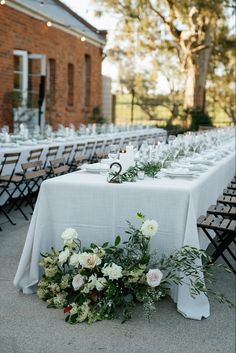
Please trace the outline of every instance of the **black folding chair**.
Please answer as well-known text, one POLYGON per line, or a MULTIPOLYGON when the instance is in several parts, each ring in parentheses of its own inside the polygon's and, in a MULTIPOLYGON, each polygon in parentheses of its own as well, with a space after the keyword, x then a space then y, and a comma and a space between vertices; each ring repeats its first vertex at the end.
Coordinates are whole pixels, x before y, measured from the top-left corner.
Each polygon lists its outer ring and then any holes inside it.
MULTIPOLYGON (((28 204, 29 204, 33 211, 35 202, 36 202, 41 183, 44 179, 46 175, 46 171, 45 170, 42 166, 42 161, 36 161, 34 162, 30 162, 21 164, 23 172, 23 178, 25 186, 24 187, 23 191, 28 204)), ((20 204, 17 208, 21 206, 20 204)))
MULTIPOLYGON (((1 163, 0 176, 0 181, 4 188, 0 191, 0 196, 7 197, 7 203, 11 207, 7 210, 7 214, 9 214, 14 208, 19 210, 26 220, 28 220, 28 218, 21 207, 19 205, 19 201, 22 206, 20 199, 24 198, 24 194, 22 189, 24 188, 23 183, 23 175, 16 173, 16 168, 20 158, 21 152, 16 152, 12 153, 8 153, 4 154, 4 158, 1 163)), ((8 215, 10 223, 11 222, 14 226, 15 224, 8 215)))
POLYGON ((105 158, 104 149, 104 141, 102 138, 101 140, 97 140, 95 149, 94 154, 91 161, 93 163, 98 162, 103 158, 105 158))
POLYGON ((72 152, 74 145, 72 144, 70 145, 66 145, 65 144, 64 149, 62 153, 62 157, 66 158, 65 159, 66 164, 69 164, 72 152))
POLYGON ((219 217, 234 219, 236 218, 236 207, 227 205, 219 204, 215 205, 212 205, 208 208, 207 213, 207 214, 211 214, 216 216, 219 217))
POLYGON ((57 176, 62 175, 68 173, 70 166, 66 164, 65 159, 66 158, 61 158, 54 160, 50 162, 51 164, 53 176, 57 176))
POLYGON ((236 196, 236 189, 227 189, 229 188, 223 190, 223 195, 232 196, 236 196))
POLYGON ((218 197, 217 202, 218 203, 224 204, 225 205, 236 206, 236 197, 234 196, 222 195, 218 197))
POLYGON ((53 176, 50 161, 55 160, 57 157, 58 152, 59 148, 59 146, 53 146, 49 147, 47 152, 46 154, 46 158, 43 166, 42 169, 44 169, 46 173, 45 174, 45 179, 53 176))
POLYGON ((104 144, 104 148, 103 150, 105 158, 107 158, 109 151, 109 146, 113 144, 113 139, 107 139, 104 144))
POLYGON ((232 182, 227 185, 227 189, 229 189, 236 190, 236 184, 231 181, 232 182))
POLYGON ((207 216, 200 216, 197 221, 197 226, 202 229, 205 234, 215 249, 211 257, 211 263, 213 263, 221 256, 225 262, 235 275, 236 275, 235 265, 236 257, 232 250, 231 251, 230 246, 233 242, 235 245, 236 229, 236 220, 215 217, 215 216, 211 214, 207 216), (224 253, 226 250, 235 263, 233 265, 228 258, 227 258, 224 253))
MULTIPOLYGON (((11 219, 8 215, 4 208, 5 204, 6 203, 8 199, 3 197, 2 196, 0 207, 0 214, 2 213, 5 217, 11 224, 16 225, 11 219)), ((4 184, 0 184, 0 194, 1 196, 4 192, 5 187, 4 184)), ((1 225, 0 227, 0 231, 2 231, 1 225)))
POLYGON ((96 144, 96 142, 94 141, 88 141, 85 147, 84 154, 87 163, 91 163, 92 160, 94 155, 96 144))
POLYGON ((30 162, 36 161, 40 160, 43 150, 43 148, 38 148, 40 149, 34 149, 29 152, 29 156, 27 157, 27 161, 30 162))
POLYGON ((84 154, 86 145, 86 142, 81 142, 76 145, 76 146, 72 160, 72 162, 68 165, 70 166, 69 170, 70 172, 75 171, 78 167, 78 161, 81 161, 81 158, 84 162, 86 159, 86 158, 84 154))

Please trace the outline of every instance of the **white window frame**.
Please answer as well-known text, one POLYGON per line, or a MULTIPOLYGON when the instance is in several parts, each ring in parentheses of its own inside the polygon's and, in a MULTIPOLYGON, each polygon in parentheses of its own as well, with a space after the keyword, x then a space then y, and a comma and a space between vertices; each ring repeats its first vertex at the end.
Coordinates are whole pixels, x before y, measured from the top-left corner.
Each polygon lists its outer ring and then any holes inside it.
POLYGON ((27 51, 19 50, 14 50, 13 53, 14 56, 18 56, 22 57, 22 89, 20 90, 22 94, 22 100, 23 98, 22 105, 22 106, 26 106, 27 102, 28 94, 28 55, 27 51))

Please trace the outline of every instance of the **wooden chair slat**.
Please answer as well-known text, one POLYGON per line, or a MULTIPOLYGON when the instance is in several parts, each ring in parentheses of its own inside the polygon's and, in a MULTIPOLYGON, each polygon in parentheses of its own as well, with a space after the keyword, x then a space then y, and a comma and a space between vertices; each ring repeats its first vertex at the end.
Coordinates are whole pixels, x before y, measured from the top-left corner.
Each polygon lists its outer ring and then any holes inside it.
POLYGON ((2 166, 4 163, 4 165, 8 165, 15 164, 18 162, 18 159, 14 159, 10 160, 5 160, 1 162, 2 166))
POLYGON ((234 236, 236 236, 236 222, 235 220, 231 220, 230 224, 228 225, 228 229, 234 232, 235 232, 234 236))
POLYGON ((227 229, 228 225, 229 225, 230 221, 229 219, 223 219, 221 223, 220 224, 220 228, 225 229, 227 229))

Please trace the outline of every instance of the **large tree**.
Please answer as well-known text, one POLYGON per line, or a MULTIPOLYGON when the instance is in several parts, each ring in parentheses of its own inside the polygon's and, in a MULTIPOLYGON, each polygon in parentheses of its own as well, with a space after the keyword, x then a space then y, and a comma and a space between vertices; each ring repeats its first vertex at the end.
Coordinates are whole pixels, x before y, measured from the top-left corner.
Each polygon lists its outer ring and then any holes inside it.
MULTIPOLYGON (((155 58, 162 49, 171 51, 173 54, 178 56, 180 64, 180 70, 186 74, 186 79, 184 99, 184 107, 186 111, 196 111, 204 112, 205 108, 206 82, 212 52, 218 40, 218 37, 225 33, 225 10, 230 4, 230 0, 121 0, 99 0, 108 8, 121 15, 118 24, 119 29, 115 40, 125 40, 125 46, 128 54, 134 42, 138 43, 137 47, 140 51, 142 57, 151 55, 155 58), (136 38, 130 34, 135 33, 136 38)), ((231 1, 234 7, 235 1, 231 1)))

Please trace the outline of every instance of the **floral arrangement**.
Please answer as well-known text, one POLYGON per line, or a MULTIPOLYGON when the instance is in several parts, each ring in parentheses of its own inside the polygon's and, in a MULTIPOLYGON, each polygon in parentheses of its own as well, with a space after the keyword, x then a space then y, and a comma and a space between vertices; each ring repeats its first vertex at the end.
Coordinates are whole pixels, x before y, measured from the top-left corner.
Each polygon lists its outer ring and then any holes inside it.
MULTIPOLYGON (((149 319, 155 307, 155 303, 167 295, 171 284, 183 284, 185 276, 189 276, 191 295, 195 296, 202 292, 216 294, 212 291, 206 290, 201 273, 209 274, 209 267, 201 266, 197 260, 201 257, 207 258, 205 252, 192 247, 186 246, 176 251, 169 257, 163 256, 158 259, 157 254, 150 254, 150 239, 157 233, 158 223, 154 220, 145 219, 142 214, 138 212, 137 217, 141 224, 139 228, 135 227, 128 221, 127 240, 121 244, 121 237, 117 236, 113 245, 106 242, 101 246, 92 243, 88 248, 83 248, 75 230, 70 228, 66 229, 61 236, 64 243, 63 250, 57 252, 54 248, 50 253, 43 254, 40 263, 44 270, 44 274, 38 284, 37 295, 48 303, 48 307, 63 308, 67 315, 66 320, 72 324, 85 321, 91 323, 106 319, 112 319, 121 315, 124 321, 131 318, 131 308, 137 303, 143 304, 145 314, 149 319)), ((223 296, 219 295, 217 299, 224 301, 223 296)))

